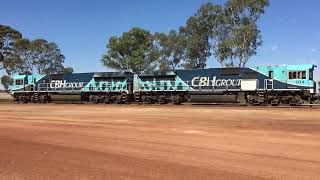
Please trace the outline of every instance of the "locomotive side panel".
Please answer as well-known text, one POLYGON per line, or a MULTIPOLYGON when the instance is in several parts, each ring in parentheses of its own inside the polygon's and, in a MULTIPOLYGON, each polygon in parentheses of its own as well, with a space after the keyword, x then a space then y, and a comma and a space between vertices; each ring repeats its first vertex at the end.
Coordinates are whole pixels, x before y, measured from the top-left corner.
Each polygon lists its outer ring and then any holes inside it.
POLYGON ((146 73, 135 76, 134 99, 135 102, 151 104, 156 103, 166 104, 167 103, 172 103, 179 104, 187 101, 188 97, 187 98, 187 93, 189 90, 189 86, 182 80, 172 71, 154 71, 156 72, 146 74, 146 73))

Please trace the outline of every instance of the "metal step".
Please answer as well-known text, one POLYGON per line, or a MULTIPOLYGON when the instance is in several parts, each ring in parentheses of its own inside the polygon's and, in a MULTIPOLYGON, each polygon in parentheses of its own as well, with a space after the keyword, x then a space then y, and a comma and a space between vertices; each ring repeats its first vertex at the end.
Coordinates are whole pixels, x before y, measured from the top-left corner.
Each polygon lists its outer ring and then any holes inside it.
POLYGON ((135 102, 140 102, 140 93, 136 93, 135 92, 134 97, 135 102))
POLYGON ((37 92, 33 94, 32 97, 32 101, 34 102, 38 102, 39 100, 39 94, 37 92))

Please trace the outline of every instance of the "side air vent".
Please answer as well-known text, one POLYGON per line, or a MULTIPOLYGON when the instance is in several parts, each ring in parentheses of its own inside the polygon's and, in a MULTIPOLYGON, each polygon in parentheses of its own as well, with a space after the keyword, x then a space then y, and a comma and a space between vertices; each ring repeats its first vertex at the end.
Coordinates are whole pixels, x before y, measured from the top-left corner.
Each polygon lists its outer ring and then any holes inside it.
POLYGON ((241 71, 240 68, 224 68, 220 69, 220 75, 240 75, 241 71))

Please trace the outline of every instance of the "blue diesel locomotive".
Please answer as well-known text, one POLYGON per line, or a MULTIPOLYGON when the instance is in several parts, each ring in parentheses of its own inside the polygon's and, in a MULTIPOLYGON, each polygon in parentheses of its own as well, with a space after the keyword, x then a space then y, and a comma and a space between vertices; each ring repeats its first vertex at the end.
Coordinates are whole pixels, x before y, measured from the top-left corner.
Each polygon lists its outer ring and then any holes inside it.
POLYGON ((314 70, 316 66, 311 64, 305 64, 303 65, 259 66, 252 68, 215 68, 191 70, 155 71, 148 73, 135 74, 128 72, 75 73, 71 74, 31 75, 18 75, 14 76, 14 83, 12 91, 15 101, 26 103, 30 102, 37 103, 44 103, 61 100, 66 101, 77 101, 95 103, 129 103, 131 102, 151 104, 156 103, 164 104, 169 103, 180 104, 186 102, 222 102, 228 100, 244 104, 253 104, 257 105, 270 104, 275 105, 282 104, 299 105, 305 102, 312 103, 315 97, 316 89, 316 83, 313 78, 314 70))

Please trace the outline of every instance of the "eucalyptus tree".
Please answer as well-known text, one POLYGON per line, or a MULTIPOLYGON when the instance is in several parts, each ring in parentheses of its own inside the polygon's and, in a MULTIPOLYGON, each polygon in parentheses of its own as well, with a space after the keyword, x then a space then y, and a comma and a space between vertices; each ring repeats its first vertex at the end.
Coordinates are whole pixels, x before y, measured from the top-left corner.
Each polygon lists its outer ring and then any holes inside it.
POLYGON ((156 50, 154 42, 154 35, 148 31, 138 27, 134 27, 129 31, 124 33, 119 37, 114 36, 110 38, 107 47, 107 52, 103 56, 101 60, 102 64, 108 68, 126 72, 134 72, 136 73, 145 71, 149 71, 157 68, 157 63, 159 56, 159 52, 156 50))
POLYGON ((12 55, 13 51, 13 47, 16 40, 22 38, 22 36, 20 32, 16 30, 9 26, 3 25, 0 24, 0 69, 6 69, 6 65, 11 62, 9 57, 12 55))
POLYGON ((213 29, 214 33, 216 37, 215 55, 217 59, 222 65, 244 67, 252 56, 256 55, 258 47, 262 46, 262 39, 260 30, 258 28, 257 22, 262 14, 266 11, 265 10, 269 5, 269 0, 228 0, 223 7, 223 13, 219 14, 219 18, 217 18, 216 24, 213 29))
POLYGON ((62 73, 64 67, 63 65, 65 58, 61 51, 55 43, 46 41, 47 40, 41 39, 32 40, 26 39, 19 39, 15 42, 12 55, 10 57, 10 63, 8 63, 6 69, 8 74, 17 73, 25 73, 27 72, 32 73, 47 74, 58 73, 62 73))
POLYGON ((179 33, 175 31, 171 31, 167 34, 161 33, 152 34, 148 31, 140 28, 134 28, 118 37, 111 37, 107 45, 107 51, 101 60, 103 65, 109 68, 122 71, 140 72, 158 68, 165 70, 183 67, 187 69, 200 69, 206 67, 208 59, 213 55, 215 56, 217 61, 223 66, 233 66, 244 67, 252 56, 256 54, 258 49, 262 44, 262 40, 261 33, 258 27, 257 22, 269 4, 269 0, 228 0, 223 5, 217 5, 210 3, 206 3, 201 6, 194 15, 187 19, 186 25, 179 28, 179 33))
POLYGON ((211 47, 210 40, 212 36, 212 31, 214 23, 214 17, 213 10, 214 6, 210 3, 205 4, 201 5, 200 9, 196 12, 194 16, 192 16, 187 20, 186 25, 180 28, 180 33, 182 37, 186 40, 185 56, 185 60, 184 67, 187 69, 200 69, 206 67, 208 58, 211 56, 211 47))
POLYGON ((168 34, 162 33, 156 33, 155 36, 155 41, 156 47, 159 53, 159 69, 162 70, 173 70, 181 67, 182 60, 184 59, 186 43, 185 39, 177 32, 175 30, 171 30, 168 34))
POLYGON ((33 68, 34 66, 36 72, 40 74, 48 74, 59 73, 63 73, 64 69, 64 68, 63 64, 65 60, 65 56, 62 53, 58 46, 53 42, 49 42, 43 39, 36 39, 31 42, 31 51, 33 55, 33 68))
POLYGON ((188 19, 186 27, 183 27, 181 32, 186 38, 188 43, 187 48, 187 64, 191 64, 191 68, 201 68, 205 67, 208 58, 212 55, 214 55, 217 61, 223 66, 233 66, 244 67, 252 56, 256 54, 258 49, 262 44, 262 40, 261 33, 258 27, 257 22, 262 14, 264 13, 269 4, 269 0, 227 0, 225 4, 219 5, 208 3, 203 4, 198 10, 196 14, 188 19))

